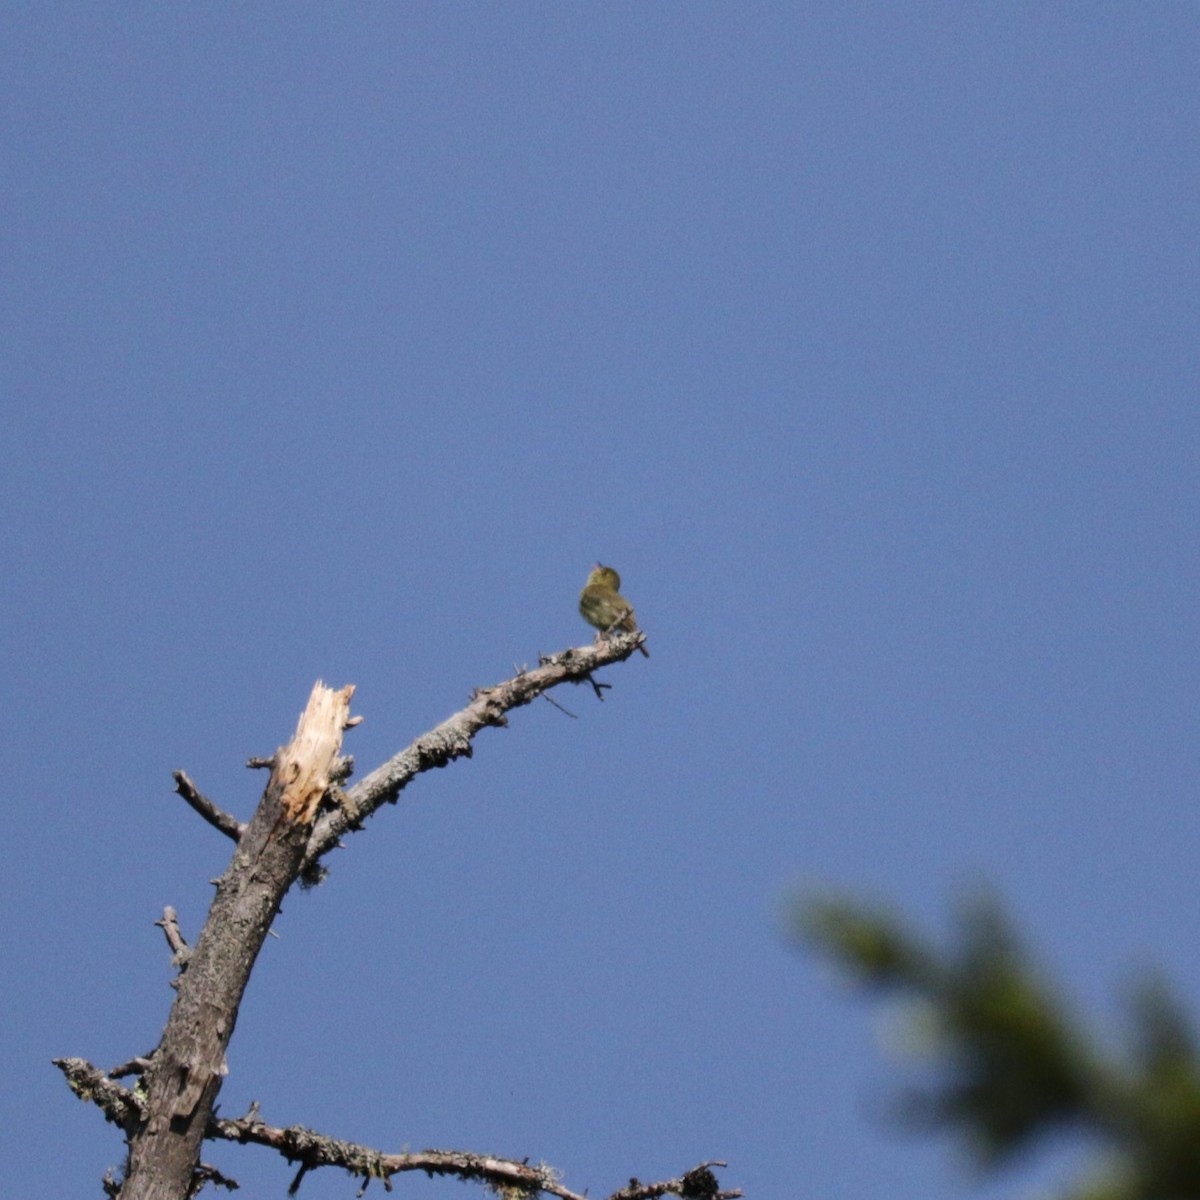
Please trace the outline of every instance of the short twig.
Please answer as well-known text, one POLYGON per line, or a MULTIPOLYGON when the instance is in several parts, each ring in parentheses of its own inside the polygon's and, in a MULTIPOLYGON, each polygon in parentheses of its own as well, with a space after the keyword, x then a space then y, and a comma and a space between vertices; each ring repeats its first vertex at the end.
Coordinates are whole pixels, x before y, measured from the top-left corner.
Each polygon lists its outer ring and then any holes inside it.
POLYGON ((172 773, 176 783, 176 791, 196 812, 217 829, 235 842, 239 840, 245 828, 243 824, 221 809, 212 801, 201 793, 195 784, 184 771, 178 770, 172 773))
POLYGON ((123 1078, 132 1075, 143 1075, 150 1065, 150 1056, 138 1056, 111 1069, 108 1073, 109 1078, 114 1079, 123 1078))
POLYGON ((200 1188, 206 1183, 211 1183, 216 1187, 224 1188, 229 1191, 239 1190, 239 1185, 236 1180, 226 1176, 215 1167, 209 1164, 200 1163, 194 1174, 194 1182, 199 1185, 191 1194, 198 1194, 200 1188))
POLYGON ((560 704, 552 697, 547 693, 542 693, 542 698, 551 704, 572 719, 578 719, 577 714, 570 711, 560 704))
MULTIPOLYGON (((164 909, 162 918, 154 923, 161 928, 172 952, 172 965, 177 966, 181 975, 186 970, 192 954, 192 948, 188 945, 181 932, 176 911, 173 907, 168 905, 164 909)), ((171 981, 171 987, 178 988, 179 979, 171 981)))
POLYGON ((297 1194, 301 1183, 310 1168, 308 1163, 302 1163, 287 1190, 288 1196, 293 1196, 297 1194))
POLYGON ((164 907, 162 918, 154 923, 157 927, 161 928, 170 948, 175 955, 179 955, 189 949, 188 945, 180 930, 177 911, 170 905, 164 907))

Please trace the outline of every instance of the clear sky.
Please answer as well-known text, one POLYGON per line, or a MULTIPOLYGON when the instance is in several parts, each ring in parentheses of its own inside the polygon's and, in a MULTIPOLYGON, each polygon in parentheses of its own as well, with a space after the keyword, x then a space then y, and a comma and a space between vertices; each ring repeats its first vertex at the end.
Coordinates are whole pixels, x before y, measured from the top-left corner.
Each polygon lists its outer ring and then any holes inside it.
MULTIPOLYGON (((244 1002, 221 1106, 397 1150, 435 1145, 547 1160, 593 1196, 719 1157, 749 1197, 942 1200, 979 1187, 947 1147, 896 1136, 881 1119, 900 1074, 880 1053, 878 1015, 782 938, 781 912, 793 887, 820 884, 891 902, 936 931, 965 887, 990 880, 1075 1000, 1106 1030, 1120 1029, 1119 992, 1153 962, 1200 1011, 1197 782, 1200 771, 1197 61, 1200 8, 1190 3, 646 3, 8 4, 3 19, 2 448, 5 829, 4 1190, 26 1198, 96 1195, 120 1137, 70 1095, 48 1060, 77 1053, 107 1067, 154 1046, 172 996, 166 946, 152 922, 172 903, 193 940, 230 848, 171 794, 175 767, 244 819, 264 779, 242 765, 287 740, 314 680, 358 685, 349 745, 363 773, 522 663, 589 638, 575 596, 596 559, 618 566, 653 653, 610 670, 604 703, 582 688, 526 709, 477 740, 475 758, 422 778, 335 857, 327 886, 289 899, 244 1002)), ((220 1146, 205 1152, 252 1196, 281 1196, 292 1172, 266 1151, 220 1146)), ((1053 1165, 1034 1161, 984 1193, 1056 1181, 1053 1165)), ((329 1171, 304 1183, 307 1198, 352 1196, 355 1184, 329 1171)), ((402 1181, 411 1196, 465 1196, 464 1184, 402 1181)))

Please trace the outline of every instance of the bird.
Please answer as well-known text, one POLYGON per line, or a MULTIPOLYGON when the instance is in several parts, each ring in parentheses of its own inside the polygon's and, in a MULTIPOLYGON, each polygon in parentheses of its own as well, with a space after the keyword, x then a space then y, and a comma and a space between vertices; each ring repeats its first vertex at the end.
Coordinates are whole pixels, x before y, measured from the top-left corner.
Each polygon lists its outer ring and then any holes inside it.
MULTIPOLYGON (((621 582, 619 574, 611 567, 598 563, 588 577, 579 599, 579 610, 585 621, 605 633, 617 629, 629 632, 637 631, 638 627, 633 608, 619 592, 621 582)), ((637 647, 647 659, 650 655, 643 644, 637 647)))

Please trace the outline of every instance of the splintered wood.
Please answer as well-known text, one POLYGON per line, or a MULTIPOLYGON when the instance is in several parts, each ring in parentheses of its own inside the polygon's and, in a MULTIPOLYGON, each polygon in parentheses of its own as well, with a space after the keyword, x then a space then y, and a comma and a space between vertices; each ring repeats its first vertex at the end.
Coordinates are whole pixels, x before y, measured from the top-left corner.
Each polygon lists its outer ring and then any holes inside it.
POLYGON ((343 733, 350 721, 349 706, 355 687, 351 684, 335 691, 318 680, 300 717, 294 738, 277 753, 273 777, 281 788, 281 802, 288 819, 296 823, 312 824, 321 799, 330 786, 331 771, 340 754, 343 733))

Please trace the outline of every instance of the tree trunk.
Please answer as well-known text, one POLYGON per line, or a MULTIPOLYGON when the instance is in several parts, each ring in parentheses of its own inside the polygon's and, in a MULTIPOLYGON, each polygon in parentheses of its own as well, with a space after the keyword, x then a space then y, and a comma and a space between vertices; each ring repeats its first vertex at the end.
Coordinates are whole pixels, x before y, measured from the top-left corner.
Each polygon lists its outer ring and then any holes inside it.
POLYGON ((316 684, 291 742, 278 752, 264 796, 221 879, 201 936, 179 980, 178 993, 159 1045, 144 1076, 147 1118, 129 1139, 129 1166, 120 1193, 121 1200, 184 1200, 192 1194, 203 1137, 227 1069, 225 1055, 254 963, 284 896, 299 873, 317 807, 328 788, 347 722, 351 687, 337 691, 316 684))

